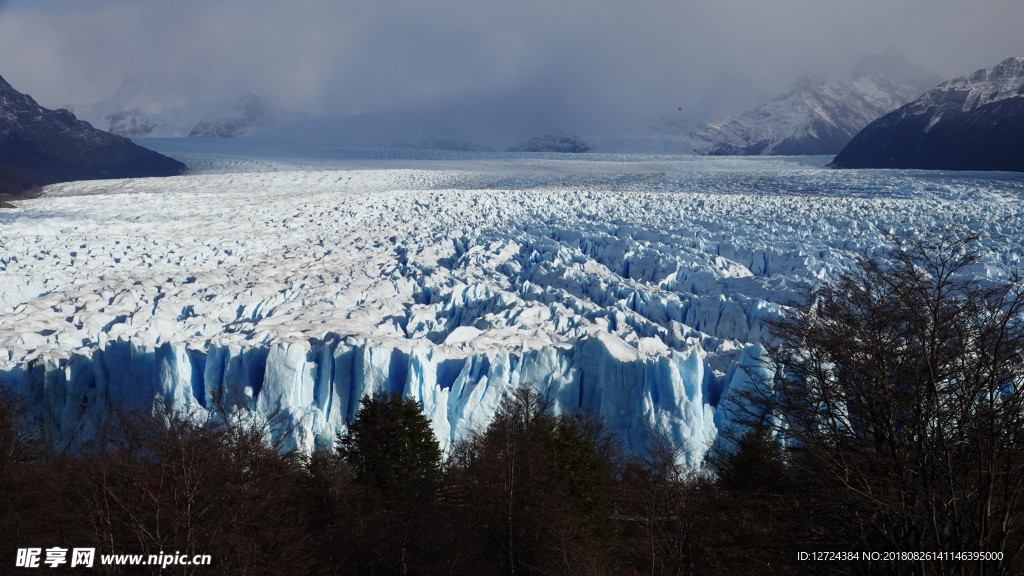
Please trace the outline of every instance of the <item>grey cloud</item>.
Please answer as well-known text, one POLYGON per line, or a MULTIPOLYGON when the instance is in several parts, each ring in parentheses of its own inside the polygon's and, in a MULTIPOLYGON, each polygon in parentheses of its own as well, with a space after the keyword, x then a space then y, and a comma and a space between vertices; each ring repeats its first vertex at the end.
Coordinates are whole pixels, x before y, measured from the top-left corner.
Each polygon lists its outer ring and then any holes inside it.
POLYGON ((315 112, 352 113, 495 106, 506 110, 511 122, 525 118, 544 119, 578 131, 623 130, 681 106, 693 115, 728 112, 783 89, 798 75, 809 71, 844 76, 858 57, 895 41, 912 59, 949 78, 1024 52, 1017 25, 1024 20, 1024 3, 1008 0, 867 0, 848 2, 814 0, 622 1, 596 0, 422 0, 322 0, 126 1, 23 0, 0 2, 0 73, 48 106, 95 101, 114 92, 124 75, 141 72, 177 78, 197 97, 222 96, 254 89, 268 94, 279 106, 315 112))

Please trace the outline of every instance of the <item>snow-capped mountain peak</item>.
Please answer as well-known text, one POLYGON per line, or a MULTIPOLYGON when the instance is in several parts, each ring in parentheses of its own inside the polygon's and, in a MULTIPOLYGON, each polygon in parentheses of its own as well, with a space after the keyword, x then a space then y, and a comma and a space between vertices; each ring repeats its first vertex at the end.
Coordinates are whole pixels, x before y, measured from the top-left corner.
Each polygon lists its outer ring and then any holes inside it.
POLYGON ((951 94, 964 94, 961 110, 965 111, 1009 98, 1024 96, 1024 57, 1011 57, 991 68, 979 70, 969 75, 953 79, 924 95, 923 100, 934 101, 947 98, 951 94))
POLYGON ((945 82, 924 94, 920 98, 873 122, 857 135, 835 158, 833 166, 856 168, 912 168, 962 170, 1024 170, 1020 152, 1024 147, 1024 58, 1008 58, 994 66, 945 82))
POLYGON ((74 112, 98 128, 123 136, 134 137, 144 136, 159 137, 210 136, 231 137, 246 134, 296 115, 275 108, 267 97, 251 92, 232 98, 206 98, 187 93, 181 81, 149 75, 127 77, 113 95, 94 104, 74 106, 74 112))
POLYGON ((199 121, 189 133, 189 137, 210 137, 229 138, 247 134, 262 127, 269 126, 277 121, 278 112, 268 98, 252 92, 248 92, 236 100, 223 107, 216 113, 206 117, 199 121))
POLYGON ((940 77, 912 63, 897 49, 890 47, 876 54, 866 56, 859 62, 848 80, 830 82, 817 75, 810 74, 799 77, 784 94, 761 102, 751 110, 738 116, 711 120, 700 126, 693 135, 697 153, 716 155, 745 154, 761 155, 784 154, 828 154, 839 150, 862 128, 876 118, 916 97, 941 81, 940 77))

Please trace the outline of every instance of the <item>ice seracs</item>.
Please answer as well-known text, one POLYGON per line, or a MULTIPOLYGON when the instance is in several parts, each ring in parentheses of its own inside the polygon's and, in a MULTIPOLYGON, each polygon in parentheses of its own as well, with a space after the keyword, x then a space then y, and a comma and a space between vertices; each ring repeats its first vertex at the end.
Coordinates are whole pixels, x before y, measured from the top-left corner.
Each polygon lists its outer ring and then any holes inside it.
MULTIPOLYGON (((294 158, 246 174, 209 163, 207 173, 167 179, 80 182, 48 186, 44 195, 0 216, 0 375, 33 401, 37 422, 63 447, 86 445, 117 408, 145 408, 155 397, 181 410, 227 409, 281 414, 277 432, 289 448, 327 447, 351 420, 363 394, 395 390, 419 399, 442 443, 448 445, 488 423, 503 395, 517 385, 533 386, 561 410, 590 409, 603 417, 630 450, 641 450, 652 433, 663 434, 680 447, 680 459, 696 465, 730 417, 724 399, 742 386, 758 346, 768 338, 766 320, 778 316, 800 288, 848 267, 857 253, 886 245, 888 231, 908 235, 968 223, 992 253, 978 273, 995 274, 1020 263, 1023 182, 991 176, 951 180, 911 174, 847 173, 811 166, 797 160, 603 156, 535 158, 474 153, 440 162, 377 161, 378 170, 350 169, 367 161, 324 151, 318 168, 297 169, 294 158)), ((190 139, 165 144, 202 153, 221 145, 217 162, 237 167, 229 153, 246 142, 190 139)))

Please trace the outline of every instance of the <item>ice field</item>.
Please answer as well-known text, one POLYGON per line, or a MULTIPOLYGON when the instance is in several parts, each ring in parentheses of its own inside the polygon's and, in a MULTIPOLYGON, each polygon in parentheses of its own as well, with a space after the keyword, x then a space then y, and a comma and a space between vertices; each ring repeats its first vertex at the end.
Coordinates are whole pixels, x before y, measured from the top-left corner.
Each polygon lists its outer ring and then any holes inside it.
POLYGON ((402 150, 347 150, 247 141, 231 142, 182 140, 142 141, 189 164, 191 173, 175 178, 65 183, 47 187, 41 197, 0 212, 0 376, 33 402, 36 420, 64 447, 87 443, 114 408, 147 408, 155 397, 186 411, 218 406, 281 413, 286 447, 328 447, 354 415, 362 394, 395 389, 420 400, 443 446, 488 423, 505 390, 523 384, 534 386, 561 410, 586 409, 600 413, 631 450, 640 450, 652 427, 671 436, 690 463, 698 462, 728 418, 719 406, 748 377, 736 364, 751 361, 768 335, 764 320, 780 314, 802 288, 847 268, 857 253, 879 253, 891 244, 886 234, 916 236, 947 228, 977 235, 989 258, 973 272, 1000 276, 1022 265, 1024 176, 1012 174, 829 170, 825 158, 713 158, 682 156, 524 155, 402 150))

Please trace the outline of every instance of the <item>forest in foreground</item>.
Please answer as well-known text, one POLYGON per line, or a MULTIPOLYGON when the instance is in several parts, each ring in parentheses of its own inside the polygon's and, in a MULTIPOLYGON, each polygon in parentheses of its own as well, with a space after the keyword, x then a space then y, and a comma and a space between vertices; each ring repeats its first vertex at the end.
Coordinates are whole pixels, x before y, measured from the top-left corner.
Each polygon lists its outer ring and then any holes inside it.
MULTIPOLYGON (((28 426, 27 407, 6 390, 0 406, 0 553, 6 571, 26 548, 95 547, 99 553, 211 555, 211 566, 94 566, 94 574, 256 574, 1015 574, 1024 568, 1024 391, 1024 297, 1020 282, 984 283, 965 273, 977 258, 970 241, 947 238, 931 243, 907 243, 884 260, 864 258, 856 269, 817 289, 791 315, 773 325, 773 343, 764 359, 775 376, 759 381, 734 400, 743 422, 717 444, 704 468, 682 468, 675 446, 653 433, 645 453, 626 455, 599 419, 584 413, 556 415, 530 387, 509 390, 493 422, 443 455, 417 402, 387 393, 364 398, 356 419, 333 450, 304 455, 274 449, 274 417, 248 418, 229 408, 188 415, 159 409, 150 414, 121 414, 92 449, 73 454, 56 453, 28 426)), ((46 571, 76 573, 68 565, 46 571)))

